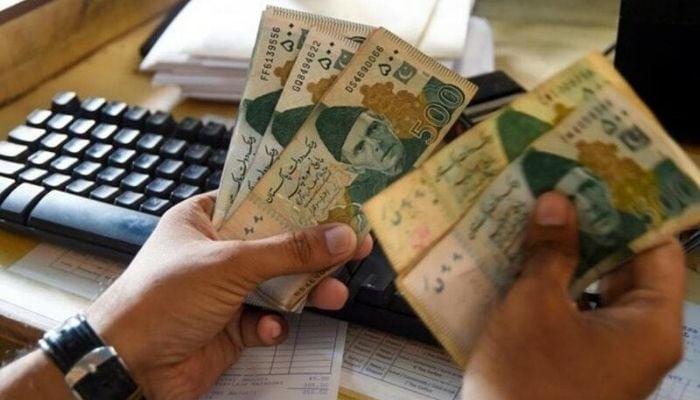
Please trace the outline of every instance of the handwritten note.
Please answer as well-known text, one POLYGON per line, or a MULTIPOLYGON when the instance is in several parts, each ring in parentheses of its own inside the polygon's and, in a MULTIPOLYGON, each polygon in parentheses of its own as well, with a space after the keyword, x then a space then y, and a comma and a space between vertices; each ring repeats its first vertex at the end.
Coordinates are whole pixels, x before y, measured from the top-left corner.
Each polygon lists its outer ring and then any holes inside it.
POLYGON ((351 324, 348 330, 341 380, 341 393, 353 398, 368 398, 382 400, 398 399, 415 400, 446 400, 459 399, 462 382, 462 372, 442 349, 351 324))
POLYGON ((309 313, 287 316, 290 328, 288 339, 282 344, 275 347, 261 348, 248 348, 244 350, 239 361, 221 377, 211 392, 203 398, 206 400, 234 399, 241 400, 266 399, 278 399, 293 400, 297 399, 314 400, 337 399, 343 351, 346 337, 347 323, 309 313))
POLYGON ((121 262, 93 255, 84 251, 77 251, 49 244, 41 243, 10 267, 8 271, 79 296, 89 300, 94 300, 126 269, 126 264, 121 262))
POLYGON ((700 399, 700 305, 688 302, 686 302, 684 312, 684 353, 682 361, 664 378, 660 385, 649 398, 649 400, 695 400, 700 399))

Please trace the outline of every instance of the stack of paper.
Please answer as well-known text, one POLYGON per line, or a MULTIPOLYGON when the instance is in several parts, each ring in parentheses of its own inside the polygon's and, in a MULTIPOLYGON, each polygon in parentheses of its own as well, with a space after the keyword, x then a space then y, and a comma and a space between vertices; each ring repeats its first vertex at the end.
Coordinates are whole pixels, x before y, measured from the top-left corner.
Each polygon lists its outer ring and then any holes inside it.
MULTIPOLYGON (((380 2, 369 0, 248 0, 243 2, 222 0, 192 0, 172 22, 140 65, 142 70, 155 72, 154 84, 170 84, 179 86, 185 96, 205 99, 240 100, 247 77, 250 59, 261 14, 268 4, 359 22, 369 25, 385 27, 416 46, 425 53, 453 68, 458 68, 464 64, 469 18, 473 0, 384 0, 380 2)), ((493 69, 491 60, 484 68, 478 68, 479 73, 493 69)))

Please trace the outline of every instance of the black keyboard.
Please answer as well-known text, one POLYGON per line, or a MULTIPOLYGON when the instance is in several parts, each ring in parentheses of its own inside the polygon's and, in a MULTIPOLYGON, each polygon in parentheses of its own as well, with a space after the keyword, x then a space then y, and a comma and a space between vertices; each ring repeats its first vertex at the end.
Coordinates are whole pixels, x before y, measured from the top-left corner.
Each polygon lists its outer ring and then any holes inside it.
MULTIPOLYGON (((161 215, 174 205, 192 196, 218 187, 232 131, 222 124, 191 118, 175 121, 170 114, 97 97, 81 99, 73 92, 61 92, 54 97, 49 108, 33 110, 23 123, 10 131, 6 140, 0 140, 0 226, 40 236, 59 243, 99 252, 106 255, 128 260, 136 253, 155 227, 161 215)), ((338 271, 337 277, 350 287, 350 300, 342 310, 333 312, 317 311, 332 316, 426 342, 435 342, 431 335, 397 291, 393 282, 395 274, 377 243, 371 255, 363 261, 349 263, 338 271)), ((480 116, 501 106, 523 90, 505 75, 496 73, 474 79, 482 88, 455 129, 452 137, 472 125, 468 111, 480 116)))

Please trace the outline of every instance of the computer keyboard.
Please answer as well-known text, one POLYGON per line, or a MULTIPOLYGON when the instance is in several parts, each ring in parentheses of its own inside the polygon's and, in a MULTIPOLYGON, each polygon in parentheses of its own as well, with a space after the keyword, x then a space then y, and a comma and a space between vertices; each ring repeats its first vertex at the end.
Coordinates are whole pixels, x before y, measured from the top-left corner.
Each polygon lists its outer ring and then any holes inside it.
MULTIPOLYGON (((48 107, 33 110, 23 123, 10 131, 6 140, 0 140, 0 227, 26 232, 60 243, 126 259, 134 255, 152 232, 162 214, 174 205, 192 196, 218 187, 232 131, 223 124, 188 117, 176 122, 170 114, 97 97, 90 97, 80 100, 75 92, 62 92, 55 95, 48 107)), ((431 335, 398 292, 393 283, 395 275, 377 242, 371 255, 365 260, 349 263, 339 270, 336 276, 350 287, 350 300, 342 310, 331 312, 316 310, 321 313, 425 342, 435 342, 431 335)), ((505 104, 523 89, 502 72, 474 78, 481 90, 449 136, 453 137, 471 126, 475 120, 505 104)))

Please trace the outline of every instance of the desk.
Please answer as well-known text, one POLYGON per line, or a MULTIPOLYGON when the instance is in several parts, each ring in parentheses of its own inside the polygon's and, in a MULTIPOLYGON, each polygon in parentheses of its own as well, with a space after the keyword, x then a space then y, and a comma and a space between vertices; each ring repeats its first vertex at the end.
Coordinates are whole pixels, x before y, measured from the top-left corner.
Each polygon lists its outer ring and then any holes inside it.
MULTIPOLYGON (((532 0, 528 2, 513 0, 488 0, 477 5, 476 14, 489 18, 494 30, 497 67, 506 71, 529 88, 550 74, 573 61, 592 49, 603 49, 615 40, 617 4, 608 0, 593 0, 583 3, 577 0, 532 0)), ((151 87, 150 76, 138 72, 138 47, 159 22, 151 21, 105 46, 97 52, 13 102, 0 109, 0 137, 22 121, 32 109, 46 105, 53 95, 60 90, 75 90, 82 96, 97 95, 155 109, 171 110, 178 119, 188 115, 197 117, 206 114, 233 115, 236 107, 232 104, 205 102, 179 99, 177 90, 169 87, 151 87)), ((0 337, 19 343, 33 343, 42 330, 89 305, 87 300, 48 287, 10 273, 3 269, 37 244, 36 240, 0 231, 0 328, 0 337)), ((693 276, 692 297, 700 301, 700 277, 693 276)), ((691 149, 695 155, 700 161, 700 150, 691 149)))

